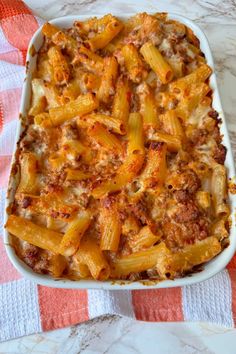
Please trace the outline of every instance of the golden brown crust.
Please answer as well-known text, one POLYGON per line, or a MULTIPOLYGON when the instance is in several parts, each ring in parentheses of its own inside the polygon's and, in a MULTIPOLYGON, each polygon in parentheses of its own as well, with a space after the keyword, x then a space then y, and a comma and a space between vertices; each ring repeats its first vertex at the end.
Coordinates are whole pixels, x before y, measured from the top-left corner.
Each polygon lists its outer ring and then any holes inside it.
MULTIPOLYGON (((36 177, 39 191, 34 195, 23 193, 16 193, 13 210, 15 214, 29 219, 42 226, 65 232, 68 224, 81 210, 89 210, 93 216, 92 221, 85 235, 99 244, 101 234, 99 215, 101 207, 109 209, 115 202, 122 227, 119 246, 117 253, 107 251, 103 253, 109 264, 121 256, 132 254, 129 242, 144 226, 148 226, 153 234, 160 233, 160 239, 171 251, 175 252, 210 236, 211 227, 219 218, 214 212, 212 195, 209 194, 210 206, 204 209, 198 202, 197 195, 199 191, 210 191, 210 183, 214 164, 224 164, 226 153, 220 133, 218 113, 211 108, 211 91, 194 102, 194 89, 200 82, 172 89, 167 83, 163 84, 158 76, 145 61, 139 51, 141 46, 147 42, 152 43, 173 69, 173 81, 186 76, 205 64, 204 54, 200 52, 199 41, 189 28, 161 14, 154 16, 143 13, 136 16, 126 23, 123 29, 108 45, 93 52, 88 47, 88 38, 92 38, 106 28, 105 22, 98 26, 94 19, 85 23, 76 22, 72 29, 65 31, 67 38, 72 38, 69 46, 63 46, 55 37, 47 38, 38 55, 38 63, 34 78, 41 81, 45 106, 41 112, 37 105, 37 113, 45 114, 37 119, 32 116, 28 117, 30 123, 19 145, 21 155, 30 151, 37 159, 36 177), (128 138, 127 119, 122 121, 122 133, 118 134, 119 129, 95 121, 97 113, 110 116, 115 113, 113 104, 116 89, 125 86, 129 87, 125 98, 127 107, 132 112, 140 111, 144 115, 143 102, 141 108, 141 101, 145 95, 151 95, 155 103, 157 124, 153 127, 147 123, 143 129, 144 147, 144 156, 137 155, 137 162, 134 158, 126 170, 121 170, 127 154, 128 138), (92 94, 92 98, 96 97, 105 74, 107 67, 99 71, 102 62, 106 63, 113 57, 117 66, 115 74, 109 78, 112 83, 110 90, 102 83, 106 98, 100 97, 100 102, 91 118, 88 113, 74 116, 60 125, 54 126, 50 117, 50 108, 56 113, 56 108, 73 101, 79 95, 92 94), (163 145, 167 146, 166 159, 167 169, 163 183, 157 183, 158 169, 149 179, 148 189, 143 181, 143 174, 147 165, 147 152, 152 149, 157 154, 162 150, 163 145), (67 81, 55 82, 52 65, 47 56, 48 49, 57 45, 60 53, 69 72, 67 81), (167 141, 173 130, 168 130, 158 117, 173 109, 185 134, 174 136, 176 140, 169 145, 167 141), (114 179, 119 171, 131 174, 125 184, 98 198, 93 197, 93 190, 114 179), (141 71, 138 80, 131 81, 121 48, 129 43, 139 57, 136 62, 141 64, 139 68, 132 67, 135 73, 141 71), (78 51, 81 46, 89 53, 78 56, 78 51), (89 74, 94 84, 90 85, 84 74, 89 74), (97 137, 98 129, 109 141, 97 137), (68 171, 72 171, 70 177, 68 171)), ((50 272, 50 260, 53 255, 25 242, 26 247, 19 247, 17 254, 36 272, 50 272)), ((124 279, 143 279, 157 273, 153 268, 144 272, 128 274, 124 279)), ((73 257, 69 257, 64 275, 70 276, 73 272, 74 262, 73 257)), ((110 15, 103 21, 109 21, 110 15)), ((208 85, 208 79, 202 80, 208 85)))

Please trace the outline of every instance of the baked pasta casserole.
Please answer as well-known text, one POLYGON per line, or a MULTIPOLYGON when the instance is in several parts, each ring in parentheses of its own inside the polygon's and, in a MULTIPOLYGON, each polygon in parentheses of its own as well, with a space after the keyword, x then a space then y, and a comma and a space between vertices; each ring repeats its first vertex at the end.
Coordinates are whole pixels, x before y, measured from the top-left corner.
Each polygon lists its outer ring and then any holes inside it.
POLYGON ((209 81, 212 70, 207 64, 197 38, 191 29, 161 13, 154 14, 140 13, 125 22, 109 14, 101 18, 94 17, 83 22, 77 20, 70 29, 63 30, 49 23, 42 27, 44 42, 37 56, 37 66, 32 78, 32 98, 26 121, 26 127, 20 139, 12 173, 18 181, 14 201, 9 208, 9 216, 6 227, 12 238, 12 244, 19 258, 36 272, 50 275, 57 278, 108 280, 154 280, 173 279, 199 270, 202 264, 210 260, 222 251, 228 244, 230 209, 227 200, 227 173, 224 164, 226 152, 219 129, 220 121, 218 114, 212 107, 212 92, 209 81))

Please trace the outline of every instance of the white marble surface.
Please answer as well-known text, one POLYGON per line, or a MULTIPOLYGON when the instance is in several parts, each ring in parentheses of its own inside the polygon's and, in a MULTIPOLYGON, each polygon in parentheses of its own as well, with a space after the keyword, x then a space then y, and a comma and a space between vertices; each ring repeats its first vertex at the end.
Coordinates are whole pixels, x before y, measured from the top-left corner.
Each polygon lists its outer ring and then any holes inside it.
MULTIPOLYGON (((80 353, 93 354, 97 353, 118 354, 135 353, 180 354, 184 353, 191 354, 203 353, 208 354, 236 354, 236 329, 228 329, 204 323, 146 323, 116 316, 106 316, 88 322, 84 324, 50 332, 24 337, 0 344, 0 353, 23 354, 27 353, 44 354, 75 354, 80 353)), ((25 0, 37 15, 47 19, 72 14, 100 14, 110 12, 116 14, 139 11, 170 11, 184 15, 200 23, 210 42, 216 66, 216 71, 227 121, 234 150, 236 157, 236 124, 235 117, 236 97, 235 93, 236 83, 236 0, 199 0, 195 1, 191 0, 178 1, 174 0, 149 0, 145 1, 133 0, 112 1, 102 0, 25 0)))
POLYGON ((236 330, 232 329, 227 329, 203 323, 150 323, 137 321, 127 318, 123 318, 116 316, 107 316, 95 319, 84 324, 68 328, 21 338, 0 344, 0 353, 8 354, 26 354, 30 353, 39 354, 95 354, 99 353, 108 354, 133 354, 137 353, 152 354, 195 354, 199 353, 208 354, 235 354, 236 330))

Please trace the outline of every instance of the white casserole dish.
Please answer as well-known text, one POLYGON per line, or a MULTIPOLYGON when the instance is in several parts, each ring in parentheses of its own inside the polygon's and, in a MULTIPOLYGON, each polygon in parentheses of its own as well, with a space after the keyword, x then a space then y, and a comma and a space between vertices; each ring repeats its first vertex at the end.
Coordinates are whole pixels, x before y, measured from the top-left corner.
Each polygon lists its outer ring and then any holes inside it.
MULTIPOLYGON (((230 245, 221 253, 204 266, 203 270, 193 274, 178 279, 153 282, 149 280, 132 282, 128 281, 108 281, 84 280, 74 281, 66 279, 54 279, 47 275, 41 275, 36 273, 17 257, 14 250, 11 246, 11 237, 5 229, 4 234, 4 242, 8 256, 15 267, 22 275, 40 284, 51 287, 81 289, 91 288, 113 290, 143 289, 152 288, 167 288, 188 285, 203 281, 213 276, 224 268, 228 264, 236 249, 235 220, 236 195, 230 194, 229 199, 231 210, 231 214, 232 224, 230 232, 230 245)), ((26 116, 30 104, 31 92, 31 77, 35 67, 37 56, 32 49, 34 47, 38 52, 43 42, 43 36, 41 33, 41 28, 39 28, 32 38, 30 42, 26 60, 27 62, 26 77, 24 81, 20 109, 20 118, 26 116)), ((223 143, 227 149, 227 154, 225 164, 228 171, 228 178, 235 182, 235 171, 232 151, 226 125, 218 90, 215 73, 213 72, 210 81, 210 85, 213 91, 213 107, 218 113, 222 120, 222 124, 220 129, 223 136, 223 143)), ((169 14, 169 18, 180 21, 192 29, 200 41, 201 49, 206 56, 207 64, 211 66, 214 71, 214 65, 212 56, 207 39, 201 29, 192 21, 182 16, 174 14, 169 14)), ((84 20, 95 15, 84 15, 82 16, 68 16, 55 19, 49 22, 61 28, 70 28, 75 20, 84 20)), ((9 182, 9 186, 8 195, 6 201, 6 208, 12 202, 18 177, 11 175, 9 182)), ((17 148, 17 143, 24 128, 23 123, 23 119, 19 119, 16 136, 15 152, 17 148)), ((135 14, 128 14, 119 17, 124 20, 135 14)), ((5 223, 8 216, 5 210, 5 223)), ((12 164, 14 164, 15 158, 13 155, 12 164)))

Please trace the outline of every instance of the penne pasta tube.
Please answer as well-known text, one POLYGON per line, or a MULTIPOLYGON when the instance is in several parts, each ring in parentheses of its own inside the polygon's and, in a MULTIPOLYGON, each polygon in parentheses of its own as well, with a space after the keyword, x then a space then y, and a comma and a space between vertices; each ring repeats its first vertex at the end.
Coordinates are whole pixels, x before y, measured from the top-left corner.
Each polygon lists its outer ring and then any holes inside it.
POLYGON ((89 133, 95 140, 98 144, 109 150, 111 150, 117 153, 121 153, 123 152, 123 148, 121 143, 119 139, 113 134, 108 131, 104 126, 99 123, 94 123, 96 124, 89 129, 89 133))
POLYGON ((125 128, 128 120, 131 96, 131 91, 127 80, 123 78, 119 78, 116 87, 116 91, 113 102, 112 112, 112 116, 120 121, 124 124, 125 128))
POLYGON ((194 33, 192 29, 186 26, 185 25, 186 29, 186 36, 190 43, 192 43, 195 47, 200 48, 200 44, 199 40, 194 33))
POLYGON ((169 256, 170 252, 167 248, 164 242, 162 242, 157 245, 149 248, 145 250, 133 253, 127 256, 115 259, 111 265, 111 275, 113 278, 118 277, 126 276, 132 273, 142 272, 155 267, 158 268, 160 267, 163 268, 166 262, 167 257, 169 256))
MULTIPOLYGON (((179 117, 183 120, 187 120, 195 108, 201 103, 203 103, 203 100, 208 97, 204 97, 209 93, 210 89, 209 85, 208 85, 204 83, 198 83, 190 86, 190 90, 189 95, 183 95, 183 97, 175 110, 178 117, 179 117)), ((189 87, 187 87, 186 90, 189 90, 189 87)))
POLYGON ((77 99, 62 106, 53 108, 49 110, 50 117, 53 124, 55 126, 59 125, 70 119, 74 118, 75 116, 79 116, 84 115, 89 113, 98 107, 98 102, 94 95, 90 93, 87 94, 78 96, 78 98, 77 99))
POLYGON ((101 209, 101 210, 99 218, 100 218, 101 235, 100 242, 100 249, 103 251, 110 251, 117 252, 119 244, 121 232, 121 226, 120 217, 117 208, 116 204, 114 202, 109 204, 107 207, 105 204, 105 200, 101 209))
POLYGON ((61 52, 60 48, 56 46, 52 47, 48 50, 48 55, 50 63, 53 67, 54 79, 56 83, 63 84, 68 82, 70 75, 70 69, 68 63, 66 59, 61 52))
POLYGON ((123 135, 126 133, 125 128, 123 123, 117 119, 107 115, 99 113, 92 113, 81 118, 81 117, 78 118, 77 123, 79 126, 81 122, 82 119, 85 124, 86 124, 87 121, 87 126, 92 126, 90 125, 96 122, 97 122, 106 126, 107 128, 115 133, 122 135, 123 135))
POLYGON ((163 276, 168 272, 171 278, 177 275, 175 274, 180 274, 185 272, 197 265, 199 265, 208 261, 214 257, 221 252, 221 245, 217 238, 213 236, 211 236, 199 241, 192 245, 188 245, 178 252, 172 254, 170 258, 169 262, 166 263, 166 267, 164 266, 161 271, 163 276))
POLYGON ((144 127, 150 127, 157 128, 159 125, 159 123, 157 115, 157 103, 156 103, 153 95, 148 85, 145 85, 145 88, 143 92, 139 94, 140 103, 141 107, 140 112, 142 114, 144 127))
POLYGON ((31 107, 29 111, 29 115, 34 116, 41 113, 45 110, 47 102, 46 101, 45 95, 44 86, 43 80, 35 78, 36 79, 33 79, 31 84, 32 86, 32 98, 31 107))
POLYGON ((77 252, 74 257, 80 262, 86 265, 87 265, 88 268, 93 278, 99 280, 105 280, 109 278, 110 274, 110 267, 104 255, 94 240, 87 238, 81 240, 81 241, 79 250, 77 252))
POLYGON ((95 72, 96 73, 101 73, 102 69, 103 71, 104 62, 103 58, 89 49, 82 45, 77 52, 75 59, 82 63, 88 70, 91 70, 95 72))
POLYGON ((14 215, 10 215, 5 226, 5 227, 11 234, 40 248, 51 251, 55 253, 58 253, 60 243, 63 235, 61 233, 50 230, 44 227, 39 226, 28 220, 24 218, 14 215))
POLYGON ((163 84, 165 84, 171 81, 173 77, 173 71, 171 67, 168 63, 163 57, 162 55, 156 47, 150 42, 146 42, 141 48, 140 51, 143 56, 145 60, 150 66, 160 79, 163 84))
POLYGON ((46 37, 51 39, 53 42, 55 44, 62 48, 66 47, 66 48, 70 54, 75 55, 77 51, 77 41, 73 38, 67 34, 65 33, 59 28, 49 23, 45 23, 42 28, 42 32, 46 37))
POLYGON ((78 97, 81 92, 80 83, 78 79, 76 78, 72 80, 71 80, 69 84, 64 88, 63 93, 63 99, 62 103, 64 104, 73 101, 78 97))
POLYGON ((172 92, 165 91, 163 92, 159 92, 158 96, 157 97, 157 103, 160 107, 165 109, 165 111, 168 110, 172 109, 173 106, 176 106, 176 102, 178 102, 177 97, 176 99, 176 94, 175 94, 172 92))
POLYGON ((105 25, 105 29, 102 32, 95 34, 95 36, 89 39, 87 42, 92 51, 96 51, 97 49, 101 49, 105 47, 123 28, 123 23, 116 18, 112 16, 111 20, 105 25))
POLYGON ((148 188, 154 189, 158 187, 162 187, 166 177, 167 172, 166 157, 167 150, 167 146, 165 143, 161 142, 159 143, 151 143, 147 154, 147 161, 143 171, 139 178, 140 182, 143 184, 145 189, 148 188))
POLYGON ((128 144, 127 151, 128 155, 133 154, 141 153, 142 155, 144 152, 144 141, 143 126, 142 117, 140 113, 130 113, 129 117, 128 126, 128 144))
POLYGON ((62 220, 56 219, 51 216, 46 216, 46 226, 47 228, 55 231, 59 231, 63 229, 64 229, 64 228, 66 224, 64 220, 62 220))
POLYGON ((202 65, 191 73, 175 81, 173 81, 170 85, 169 83, 169 88, 172 92, 172 90, 177 90, 181 91, 187 88, 191 85, 193 84, 197 84, 199 82, 205 82, 207 78, 211 75, 212 71, 212 70, 207 64, 203 64, 205 65, 202 65))
POLYGON ((144 159, 144 155, 142 154, 132 154, 127 156, 124 162, 119 168, 116 175, 113 179, 104 181, 98 186, 93 189, 92 192, 92 196, 96 199, 98 199, 102 197, 111 192, 113 192, 117 191, 121 189, 136 176, 142 167, 144 159))
POLYGON ((61 102, 60 92, 57 86, 54 84, 47 82, 45 82, 44 85, 44 91, 47 103, 47 109, 49 109, 60 106, 61 102))
POLYGON ((59 254, 52 254, 49 259, 49 272, 55 277, 60 277, 65 269, 67 265, 67 263, 66 258, 59 254))
POLYGON ((229 232, 226 227, 226 221, 223 219, 217 220, 219 221, 214 222, 211 228, 212 235, 215 236, 220 242, 223 239, 228 237, 229 236, 229 232))
POLYGON ((213 203, 214 208, 216 216, 229 215, 229 208, 227 204, 226 205, 227 191, 227 175, 225 166, 219 164, 215 164, 213 167, 212 177, 211 182, 211 188, 213 203))
POLYGON ((82 278, 82 279, 86 278, 90 278, 91 276, 91 274, 86 264, 84 264, 74 256, 73 259, 73 269, 72 274, 74 275, 75 273, 75 280, 82 278))
POLYGON ((130 79, 134 82, 138 83, 147 76, 147 72, 145 68, 141 58, 134 44, 129 44, 122 46, 121 51, 121 52, 124 58, 126 68, 129 74, 130 79))
POLYGON ((123 42, 125 35, 123 31, 121 31, 116 37, 103 48, 103 50, 107 53, 113 54, 116 50, 120 50, 122 48, 123 44, 123 42))
POLYGON ((99 76, 90 72, 85 72, 82 76, 82 81, 84 86, 88 91, 97 92, 100 86, 101 81, 101 77, 97 77, 99 76))
POLYGON ((106 57, 104 60, 104 68, 103 75, 101 79, 101 83, 97 93, 97 98, 101 101, 107 103, 108 103, 111 94, 115 93, 115 85, 118 73, 118 65, 117 60, 113 57, 106 57))
POLYGON ((159 142, 163 142, 167 144, 167 150, 169 150, 171 152, 178 152, 182 147, 182 143, 180 137, 161 132, 162 131, 157 131, 153 134, 152 135, 150 140, 159 142))
POLYGON ((54 81, 53 74, 53 69, 51 64, 50 63, 47 55, 41 57, 39 56, 38 55, 37 62, 37 77, 41 78, 43 80, 48 82, 52 82, 54 81))
POLYGON ((37 159, 35 155, 30 152, 26 152, 21 155, 20 162, 20 181, 17 189, 17 193, 21 193, 36 194, 38 189, 37 176, 37 159))
POLYGON ((168 62, 172 69, 173 70, 174 78, 178 79, 184 76, 185 70, 185 66, 184 62, 180 58, 177 60, 173 57, 174 58, 170 57, 171 58, 166 58, 167 63, 168 62))
POLYGON ((80 214, 68 224, 68 227, 62 239, 60 244, 59 253, 67 257, 72 255, 75 254, 79 247, 81 239, 88 228, 90 224, 91 220, 91 215, 86 211, 82 212, 80 212, 80 214))
POLYGON ((133 236, 131 236, 128 243, 131 248, 133 252, 137 252, 148 248, 153 246, 154 244, 160 240, 161 236, 157 234, 155 234, 151 231, 149 226, 144 226, 139 232, 133 236))
POLYGON ((54 44, 62 48, 62 49, 66 49, 66 51, 70 56, 73 60, 75 58, 78 51, 78 45, 76 40, 72 37, 62 31, 58 31, 52 38, 52 40, 54 44))
POLYGON ((20 193, 16 195, 17 199, 22 203, 26 199, 28 205, 25 208, 33 213, 47 216, 52 217, 56 219, 68 222, 73 217, 74 213, 78 211, 78 204, 70 204, 66 203, 63 199, 63 195, 59 195, 58 193, 52 193, 54 192, 43 195, 36 196, 20 193))
POLYGON ((159 118, 162 123, 163 128, 165 132, 174 136, 177 136, 181 138, 181 139, 185 137, 184 131, 179 119, 175 110, 169 110, 164 114, 159 117, 159 118))

